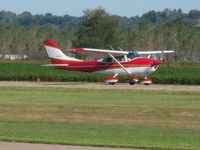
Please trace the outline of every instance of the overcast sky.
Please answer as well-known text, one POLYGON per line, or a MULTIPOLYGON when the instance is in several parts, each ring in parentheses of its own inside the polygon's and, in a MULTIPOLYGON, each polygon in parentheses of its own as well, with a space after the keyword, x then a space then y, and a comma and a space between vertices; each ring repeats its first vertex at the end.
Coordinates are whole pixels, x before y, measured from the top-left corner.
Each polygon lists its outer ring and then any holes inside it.
POLYGON ((176 9, 180 8, 185 12, 189 12, 189 10, 196 9, 200 10, 200 0, 0 0, 0 10, 12 11, 18 14, 27 11, 31 12, 33 14, 40 14, 51 13, 55 15, 63 15, 68 14, 72 16, 82 16, 83 14, 83 10, 87 8, 92 9, 94 9, 101 6, 102 7, 106 9, 109 13, 122 16, 126 16, 129 17, 138 15, 141 16, 142 14, 147 12, 151 10, 161 11, 165 9, 165 8, 176 9))

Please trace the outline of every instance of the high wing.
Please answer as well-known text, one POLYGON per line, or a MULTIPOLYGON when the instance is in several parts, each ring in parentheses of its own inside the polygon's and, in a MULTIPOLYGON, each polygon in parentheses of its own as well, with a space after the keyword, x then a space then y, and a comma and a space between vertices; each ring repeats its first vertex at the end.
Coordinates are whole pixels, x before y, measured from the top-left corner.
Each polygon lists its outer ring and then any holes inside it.
POLYGON ((156 50, 152 51, 135 51, 139 54, 161 54, 174 53, 174 51, 172 50, 162 50, 164 51, 159 50, 156 50))
MULTIPOLYGON (((120 51, 114 50, 100 49, 84 48, 74 48, 69 51, 75 52, 77 52, 88 55, 96 55, 94 56, 98 59, 101 59, 109 57, 108 55, 111 54, 115 57, 122 56, 124 56, 130 53, 127 51, 120 51)), ((70 50, 66 50, 68 51, 70 50)))
POLYGON ((159 54, 174 53, 174 51, 172 50, 158 50, 148 51, 150 50, 144 51, 122 51, 112 50, 100 49, 84 48, 72 48, 74 49, 70 49, 73 51, 87 54, 91 55, 91 54, 95 55, 100 58, 103 58, 108 57, 109 54, 111 54, 115 57, 119 56, 123 56, 127 55, 131 53, 144 54, 159 54))
POLYGON ((99 49, 85 48, 73 48, 72 50, 80 52, 87 51, 87 52, 100 53, 107 53, 118 54, 122 54, 126 55, 130 52, 126 51, 121 51, 113 50, 99 49))

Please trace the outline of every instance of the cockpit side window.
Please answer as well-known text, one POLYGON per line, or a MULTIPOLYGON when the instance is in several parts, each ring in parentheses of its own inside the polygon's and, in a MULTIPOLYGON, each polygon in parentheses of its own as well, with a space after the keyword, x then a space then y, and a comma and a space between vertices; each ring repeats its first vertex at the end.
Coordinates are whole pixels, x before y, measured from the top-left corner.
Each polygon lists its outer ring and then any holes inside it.
MULTIPOLYGON (((104 58, 103 61, 104 62, 116 62, 110 57, 106 57, 108 58, 104 58)), ((118 56, 116 57, 115 58, 119 61, 123 61, 124 56, 118 56)))
POLYGON ((103 61, 108 62, 113 62, 112 58, 110 57, 107 58, 103 61))
MULTIPOLYGON (((141 57, 141 55, 140 55, 136 52, 131 52, 133 51, 129 52, 129 54, 125 56, 124 55, 122 56, 115 56, 116 59, 120 62, 128 61, 134 58, 141 57)), ((100 61, 105 62, 116 62, 110 57, 106 57, 108 58, 104 58, 100 61)))

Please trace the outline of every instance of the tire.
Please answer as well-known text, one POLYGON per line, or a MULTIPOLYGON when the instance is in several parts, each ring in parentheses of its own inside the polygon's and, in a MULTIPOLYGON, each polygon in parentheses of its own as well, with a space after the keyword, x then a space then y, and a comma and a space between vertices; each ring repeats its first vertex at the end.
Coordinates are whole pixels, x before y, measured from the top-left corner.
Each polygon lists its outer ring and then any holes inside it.
POLYGON ((133 85, 137 82, 133 81, 130 81, 129 84, 131 85, 133 85))
POLYGON ((151 84, 147 83, 144 83, 145 86, 149 86, 151 84))
POLYGON ((116 83, 114 82, 107 82, 111 85, 114 85, 116 83))

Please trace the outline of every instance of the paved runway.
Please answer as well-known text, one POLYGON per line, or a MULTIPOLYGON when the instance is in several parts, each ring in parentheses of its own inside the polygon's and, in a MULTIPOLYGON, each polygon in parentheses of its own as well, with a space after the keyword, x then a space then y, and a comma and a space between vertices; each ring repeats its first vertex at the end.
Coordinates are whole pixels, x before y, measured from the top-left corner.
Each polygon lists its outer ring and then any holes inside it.
POLYGON ((97 147, 81 146, 75 146, 59 145, 43 144, 39 144, 25 143, 9 142, 0 142, 0 150, 138 150, 136 149, 117 148, 113 148, 97 147))
POLYGON ((154 84, 147 86, 142 85, 144 84, 140 84, 130 85, 126 83, 118 83, 115 85, 108 85, 102 82, 102 83, 81 82, 38 82, 20 82, 4 81, 0 81, 0 87, 7 87, 11 86, 18 87, 36 87, 61 88, 77 88, 96 89, 124 89, 143 90, 147 90, 166 91, 181 91, 200 92, 200 85, 177 85, 159 84, 154 84))

